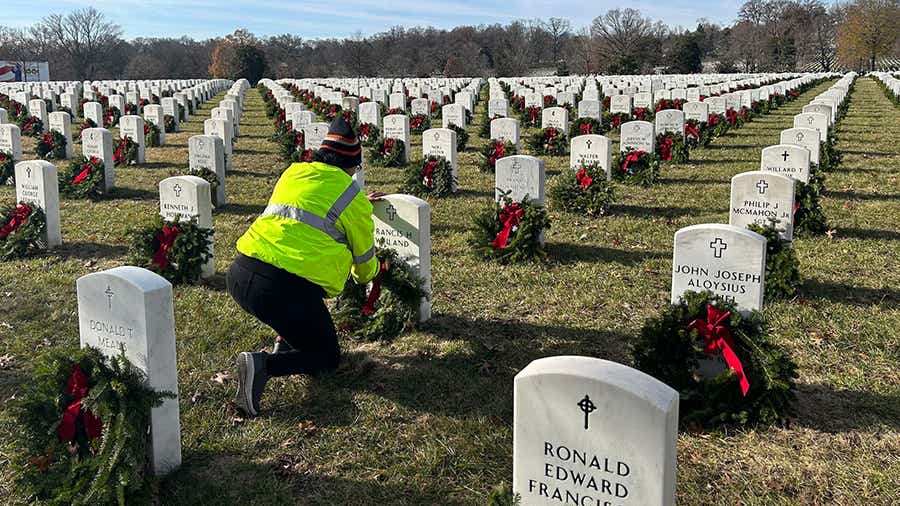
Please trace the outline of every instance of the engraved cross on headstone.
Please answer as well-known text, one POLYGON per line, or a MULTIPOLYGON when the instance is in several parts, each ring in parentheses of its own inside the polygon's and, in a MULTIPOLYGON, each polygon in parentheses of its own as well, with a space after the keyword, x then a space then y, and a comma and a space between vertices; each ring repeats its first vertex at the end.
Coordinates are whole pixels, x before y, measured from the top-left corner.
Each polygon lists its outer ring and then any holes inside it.
POLYGON ((589 415, 597 409, 594 403, 590 399, 588 395, 585 395, 583 399, 576 403, 584 414, 584 429, 588 431, 589 425, 589 415))
POLYGON ((32 170, 30 166, 26 166, 26 174, 29 179, 31 178, 31 176, 32 170))
POLYGON ((111 308, 111 300, 114 293, 111 289, 112 288, 108 285, 106 290, 103 292, 107 295, 108 299, 108 304, 110 310, 111 308))
POLYGON ((175 194, 175 196, 180 198, 180 195, 183 189, 182 188, 179 184, 176 183, 173 187, 173 191, 175 194))
POLYGON ((709 247, 714 250, 714 258, 722 258, 723 251, 727 249, 727 244, 718 236, 714 241, 710 243, 709 247))
POLYGON ((804 133, 802 132, 797 132, 796 136, 796 140, 799 142, 803 140, 804 136, 804 133))
POLYGON ((589 150, 591 147, 592 141, 589 139, 585 141, 586 148, 587 147, 589 150))
POLYGON ((789 153, 785 150, 781 155, 782 156, 784 161, 786 162, 787 161, 789 157, 789 153))
POLYGON ((760 194, 765 194, 766 189, 769 185, 768 184, 765 180, 759 180, 759 181, 756 186, 758 189, 760 194))
POLYGON ((389 204, 386 209, 386 212, 390 221, 392 221, 396 218, 397 214, 396 209, 392 204, 389 204))

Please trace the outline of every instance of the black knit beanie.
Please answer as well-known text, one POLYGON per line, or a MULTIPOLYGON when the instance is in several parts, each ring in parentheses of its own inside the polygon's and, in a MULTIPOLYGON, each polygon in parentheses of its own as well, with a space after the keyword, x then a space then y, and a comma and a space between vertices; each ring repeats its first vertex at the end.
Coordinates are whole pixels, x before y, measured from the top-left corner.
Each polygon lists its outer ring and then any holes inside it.
POLYGON ((332 121, 327 134, 324 138, 319 149, 321 152, 328 151, 331 156, 327 157, 334 160, 334 165, 344 169, 354 168, 362 164, 362 155, 360 143, 352 127, 342 116, 338 116, 332 121))

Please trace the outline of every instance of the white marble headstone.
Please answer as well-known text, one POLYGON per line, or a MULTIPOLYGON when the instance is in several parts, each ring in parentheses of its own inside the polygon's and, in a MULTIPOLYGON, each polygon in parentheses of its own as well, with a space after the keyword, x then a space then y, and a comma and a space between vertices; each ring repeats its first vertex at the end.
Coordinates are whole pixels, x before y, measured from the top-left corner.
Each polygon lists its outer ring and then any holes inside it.
POLYGON ((491 121, 490 128, 490 135, 491 139, 512 143, 516 147, 517 153, 520 148, 520 123, 518 119, 512 118, 498 118, 491 121))
POLYGON ((150 123, 154 124, 159 129, 159 143, 161 147, 166 144, 166 137, 164 116, 165 116, 162 106, 155 104, 149 104, 144 107, 144 119, 150 123))
POLYGON ((88 158, 95 157, 104 161, 105 187, 105 191, 111 190, 114 186, 115 175, 114 151, 112 137, 112 133, 106 128, 90 128, 82 130, 82 155, 88 158))
POLYGON ((672 279, 672 303, 677 302, 683 293, 689 291, 699 292, 710 291, 732 301, 741 311, 760 310, 763 304, 767 240, 763 237, 742 227, 720 224, 702 224, 683 228, 675 232, 672 279))
MULTIPOLYGON (((457 134, 453 129, 430 129, 423 132, 422 139, 423 158, 430 156, 437 156, 445 158, 450 165, 454 182, 457 178, 458 167, 457 152, 457 134)), ((456 191, 457 184, 453 182, 452 191, 456 191)))
POLYGON ((4 124, 0 124, 0 151, 12 156, 13 160, 18 161, 22 160, 23 157, 20 128, 16 125, 11 123, 6 123, 4 124))
POLYGON ((531 201, 543 206, 545 199, 545 169, 543 160, 529 155, 514 155, 502 158, 496 161, 495 168, 495 200, 500 201, 504 192, 510 192, 509 197, 514 201, 520 201, 527 195, 531 201))
POLYGON ((180 429, 173 293, 171 284, 160 276, 148 270, 131 266, 124 266, 83 276, 77 280, 77 292, 80 342, 82 347, 90 346, 98 349, 108 356, 117 356, 124 347, 125 357, 146 375, 147 385, 157 391, 174 394, 176 398, 166 398, 162 405, 152 409, 150 424, 150 456, 152 471, 157 475, 167 474, 179 466, 182 460, 180 429))
POLYGON ((66 159, 71 159, 74 153, 74 148, 72 140, 71 116, 66 112, 53 112, 49 114, 49 129, 59 133, 65 138, 66 146, 66 159))
POLYGON ((810 163, 817 165, 820 163, 820 150, 821 146, 819 133, 816 129, 797 127, 783 130, 780 135, 780 144, 784 144, 801 146, 807 149, 810 154, 810 163))
POLYGON ((654 125, 646 121, 631 121, 622 124, 620 128, 620 152, 635 151, 639 150, 649 153, 654 152, 656 142, 654 125))
POLYGON ((408 163, 410 158, 411 145, 410 144, 409 121, 409 117, 403 114, 387 115, 383 119, 383 129, 382 136, 385 140, 390 138, 399 140, 404 143, 404 163, 408 163))
POLYGON ((46 248, 54 248, 62 243, 60 224, 60 218, 57 169, 52 163, 42 160, 22 161, 15 164, 16 201, 30 204, 42 210, 46 216, 46 248))
POLYGON ((739 227, 746 227, 753 224, 767 227, 774 219, 776 228, 781 239, 791 241, 793 237, 793 232, 795 189, 795 180, 789 177, 769 172, 759 171, 752 171, 735 175, 731 181, 731 197, 729 217, 729 224, 739 227))
POLYGON ((592 357, 556 356, 535 360, 515 376, 514 382, 513 491, 521 496, 523 506, 599 505, 673 506, 675 493, 679 395, 675 390, 645 373, 617 363, 592 357))
POLYGON ((570 166, 573 170, 577 170, 583 165, 590 165, 596 163, 606 172, 607 180, 611 180, 612 161, 611 140, 604 136, 593 134, 583 135, 572 137, 570 144, 570 166))
POLYGON ((785 175, 791 177, 805 183, 809 182, 810 168, 810 151, 801 146, 786 144, 773 145, 762 149, 760 170, 785 175))
POLYGON ((554 128, 560 131, 567 136, 569 124, 568 115, 568 110, 561 107, 550 107, 542 110, 542 117, 541 128, 554 128))
MULTIPOLYGON (((209 182, 197 176, 187 175, 166 178, 159 183, 160 205, 160 215, 169 222, 178 218, 182 220, 196 218, 198 227, 209 229, 213 229, 212 214, 212 205, 209 182)), ((202 268, 202 274, 204 278, 212 276, 215 272, 215 260, 212 255, 202 268)), ((213 254, 213 241, 209 246, 209 252, 213 254)))
POLYGON ((223 206, 226 202, 225 179, 226 171, 225 163, 224 144, 220 138, 215 136, 200 135, 196 135, 189 138, 189 169, 192 171, 196 170, 207 169, 216 174, 218 181, 215 198, 216 203, 216 207, 223 206))
POLYGON ((146 150, 143 117, 136 115, 126 115, 121 117, 119 121, 120 129, 120 137, 123 138, 127 137, 132 139, 138 145, 137 164, 142 164, 145 162, 146 150))
MULTIPOLYGON (((375 237, 377 246, 393 249, 412 266, 416 269, 418 275, 424 279, 426 293, 431 294, 431 268, 430 207, 427 202, 416 197, 402 194, 393 194, 373 203, 373 219, 375 226, 375 237)), ((422 299, 418 318, 421 323, 431 318, 431 303, 429 299, 422 299)))

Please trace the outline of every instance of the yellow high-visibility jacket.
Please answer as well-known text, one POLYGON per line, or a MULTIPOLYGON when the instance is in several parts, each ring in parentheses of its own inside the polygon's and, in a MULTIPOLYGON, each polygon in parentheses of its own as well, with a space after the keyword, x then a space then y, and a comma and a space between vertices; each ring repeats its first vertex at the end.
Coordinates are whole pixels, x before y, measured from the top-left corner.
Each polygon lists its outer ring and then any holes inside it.
POLYGON ((340 168, 319 162, 292 164, 281 176, 265 210, 237 242, 237 249, 241 253, 302 277, 323 287, 329 298, 339 295, 350 274, 357 283, 366 283, 377 275, 380 266, 375 256, 373 207, 353 179, 340 168))

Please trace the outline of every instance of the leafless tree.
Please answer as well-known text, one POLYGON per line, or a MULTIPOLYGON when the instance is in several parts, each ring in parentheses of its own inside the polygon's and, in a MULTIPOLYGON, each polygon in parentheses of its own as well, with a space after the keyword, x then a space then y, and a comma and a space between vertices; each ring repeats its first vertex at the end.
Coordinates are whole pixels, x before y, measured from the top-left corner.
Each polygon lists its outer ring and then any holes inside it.
POLYGON ((46 34, 51 44, 69 59, 74 76, 78 79, 94 79, 103 63, 111 59, 114 52, 122 43, 122 31, 119 26, 108 21, 107 17, 92 7, 75 10, 67 15, 53 14, 46 17, 34 27, 33 33, 46 34))

